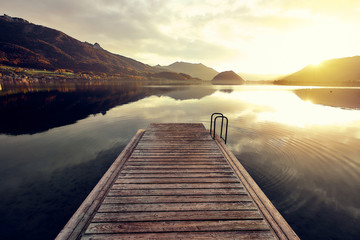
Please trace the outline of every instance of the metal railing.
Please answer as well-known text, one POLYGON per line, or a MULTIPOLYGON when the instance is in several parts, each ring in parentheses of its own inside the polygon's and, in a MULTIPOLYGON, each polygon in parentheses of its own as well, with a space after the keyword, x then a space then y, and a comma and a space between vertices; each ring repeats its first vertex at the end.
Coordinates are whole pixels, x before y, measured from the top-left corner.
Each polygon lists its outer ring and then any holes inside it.
POLYGON ((221 113, 214 113, 211 115, 210 130, 210 135, 211 135, 213 139, 215 139, 216 131, 216 122, 217 118, 221 118, 221 126, 220 135, 219 135, 222 140, 224 140, 225 144, 226 144, 227 139, 228 125, 228 118, 221 113), (225 137, 224 139, 223 134, 224 118, 226 121, 225 133, 225 137))

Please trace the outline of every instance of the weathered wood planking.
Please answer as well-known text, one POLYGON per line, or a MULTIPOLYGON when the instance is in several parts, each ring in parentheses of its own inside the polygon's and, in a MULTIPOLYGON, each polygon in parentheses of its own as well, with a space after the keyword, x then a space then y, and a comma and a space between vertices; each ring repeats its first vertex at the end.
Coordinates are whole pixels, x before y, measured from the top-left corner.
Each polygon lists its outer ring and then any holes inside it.
POLYGON ((204 231, 200 231, 184 232, 179 231, 175 232, 165 232, 149 233, 127 234, 102 234, 84 235, 81 239, 88 240, 111 240, 117 239, 128 240, 137 240, 154 239, 158 240, 181 239, 211 239, 215 240, 222 239, 230 240, 241 239, 245 239, 247 240, 254 239, 271 240, 276 239, 272 233, 267 231, 210 231, 208 232, 204 231))
POLYGON ((138 133, 104 176, 56 239, 238 239, 299 239, 296 235, 232 154, 219 139, 213 140, 202 124, 151 124, 149 129, 138 133))

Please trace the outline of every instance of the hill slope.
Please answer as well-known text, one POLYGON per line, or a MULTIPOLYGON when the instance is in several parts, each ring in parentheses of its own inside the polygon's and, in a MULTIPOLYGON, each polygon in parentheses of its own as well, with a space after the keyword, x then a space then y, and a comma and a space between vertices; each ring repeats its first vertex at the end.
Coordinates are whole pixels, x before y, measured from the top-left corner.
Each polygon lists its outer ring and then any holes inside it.
POLYGON ((277 74, 263 74, 247 73, 241 72, 236 74, 242 76, 242 78, 246 81, 271 81, 282 78, 285 75, 277 74))
POLYGON ((59 31, 39 25, 32 24, 25 20, 4 15, 0 17, 0 63, 14 66, 35 68, 40 69, 44 68, 52 70, 59 69, 70 69, 76 71, 87 71, 111 73, 119 73, 132 75, 136 75, 140 73, 157 72, 157 69, 151 67, 135 60, 119 55, 113 54, 101 48, 97 43, 93 45, 85 42, 81 42, 59 31))
POLYGON ((160 69, 164 69, 180 73, 184 73, 201 79, 204 80, 209 80, 214 79, 212 78, 218 74, 218 72, 217 71, 200 63, 196 64, 184 62, 176 62, 166 66, 155 66, 160 69))
POLYGON ((279 80, 274 82, 277 84, 305 85, 360 85, 360 56, 354 56, 356 57, 351 57, 335 59, 328 60, 323 62, 317 66, 309 65, 299 71, 294 73, 279 80))
POLYGON ((225 71, 220 73, 213 78, 212 83, 217 84, 243 84, 244 82, 244 80, 238 75, 235 72, 231 71, 225 71))

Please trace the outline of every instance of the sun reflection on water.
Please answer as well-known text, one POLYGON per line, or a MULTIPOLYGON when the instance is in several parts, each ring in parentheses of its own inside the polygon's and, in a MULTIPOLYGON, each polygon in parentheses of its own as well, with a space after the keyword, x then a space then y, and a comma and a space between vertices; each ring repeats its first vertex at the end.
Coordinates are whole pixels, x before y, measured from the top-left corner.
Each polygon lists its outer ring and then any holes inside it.
POLYGON ((231 93, 216 92, 215 95, 231 101, 239 101, 249 103, 261 108, 263 109, 257 112, 257 121, 268 121, 301 127, 313 126, 346 125, 356 122, 360 122, 360 110, 345 109, 320 105, 314 104, 309 101, 303 101, 291 91, 264 91, 257 90, 253 91, 235 91, 231 93))

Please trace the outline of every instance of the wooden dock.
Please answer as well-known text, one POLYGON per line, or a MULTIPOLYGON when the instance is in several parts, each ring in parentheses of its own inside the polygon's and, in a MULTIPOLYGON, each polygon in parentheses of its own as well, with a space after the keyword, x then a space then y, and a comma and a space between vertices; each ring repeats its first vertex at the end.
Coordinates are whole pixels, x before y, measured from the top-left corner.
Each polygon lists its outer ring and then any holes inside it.
POLYGON ((227 148, 219 138, 213 140, 202 124, 151 124, 149 130, 139 130, 96 186, 59 234, 56 239, 299 239, 291 228, 256 184, 236 158, 227 148))

